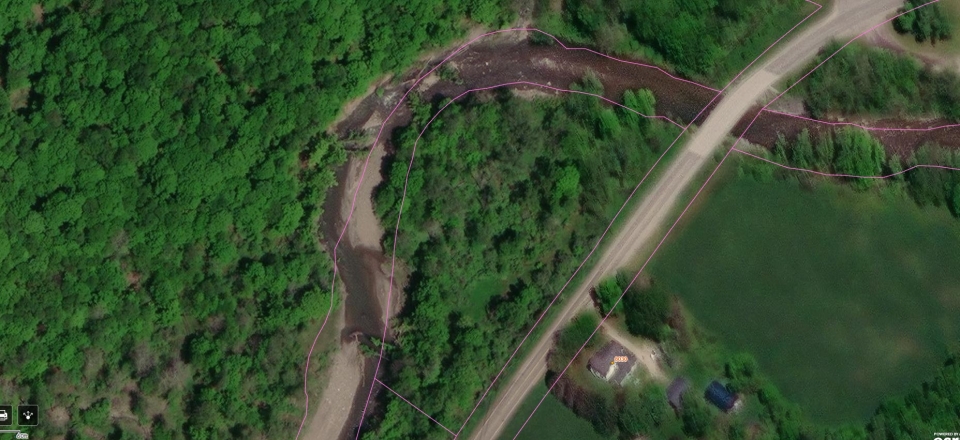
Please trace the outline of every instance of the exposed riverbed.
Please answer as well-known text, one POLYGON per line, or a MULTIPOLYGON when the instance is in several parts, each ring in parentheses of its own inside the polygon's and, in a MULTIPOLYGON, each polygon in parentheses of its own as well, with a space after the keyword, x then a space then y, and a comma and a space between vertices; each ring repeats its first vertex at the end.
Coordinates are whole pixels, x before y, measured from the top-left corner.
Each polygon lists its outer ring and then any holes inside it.
MULTIPOLYGON (((802 130, 807 129, 812 135, 822 134, 839 129, 841 127, 802 119, 782 114, 764 111, 752 125, 744 138, 752 143, 772 148, 779 133, 789 140, 798 135, 802 130)), ((926 144, 937 144, 945 148, 960 149, 960 126, 942 129, 923 131, 871 131, 871 135, 880 140, 890 155, 896 154, 905 159, 914 151, 926 144)), ((841 122, 857 123, 869 127, 887 127, 919 129, 948 125, 951 121, 935 118, 924 120, 884 119, 874 120, 846 120, 841 122)), ((760 109, 759 105, 745 116, 731 133, 738 137, 760 109)))
MULTIPOLYGON (((334 256, 333 247, 339 241, 336 252, 338 275, 345 288, 344 323, 340 338, 345 345, 357 340, 369 347, 372 338, 383 338, 386 320, 401 308, 405 273, 401 266, 394 283, 389 308, 387 303, 390 275, 390 260, 384 254, 381 244, 384 233, 374 212, 371 199, 375 187, 381 182, 384 160, 393 150, 390 140, 393 129, 410 123, 410 112, 404 105, 388 120, 388 114, 417 78, 442 59, 442 55, 428 62, 426 67, 391 82, 383 81, 377 90, 351 105, 351 110, 329 129, 343 138, 353 138, 346 144, 356 153, 338 172, 338 186, 331 189, 326 199, 321 226, 329 254, 334 256), (372 139, 382 127, 383 136, 364 166, 372 139), (349 226, 341 239, 341 233, 349 218, 349 226)), ((435 73, 418 85, 417 93, 426 100, 438 100, 458 95, 466 90, 516 81, 528 81, 565 89, 592 71, 604 85, 604 96, 619 101, 624 90, 646 88, 655 93, 657 114, 685 123, 694 119, 699 111, 716 95, 715 91, 693 84, 679 81, 654 68, 628 65, 585 51, 567 50, 558 45, 534 45, 511 34, 486 38, 451 58, 444 79, 435 73)), ((753 143, 771 147, 779 132, 790 138, 806 128, 814 134, 836 129, 832 126, 764 111, 744 138, 753 143)), ((947 147, 960 148, 960 128, 931 131, 874 132, 890 152, 906 156, 925 142, 935 142, 947 147)), ((352 397, 353 405, 341 436, 352 437, 374 378, 376 356, 365 358, 361 384, 352 397)), ((927 127, 942 125, 946 121, 918 121, 884 120, 871 122, 864 125, 891 127, 927 127)), ((557 93, 531 86, 513 87, 526 97, 557 93)), ((754 116, 755 110, 742 120, 733 133, 738 136, 754 116)), ((392 341, 394 335, 388 331, 385 340, 392 341)), ((392 234, 393 224, 387 226, 392 234)))
MULTIPOLYGON (((372 338, 393 342, 393 334, 388 330, 384 336, 385 323, 388 318, 384 311, 390 309, 389 317, 395 315, 402 303, 402 287, 405 283, 401 270, 395 274, 397 280, 388 300, 390 264, 381 247, 383 232, 373 210, 372 199, 373 191, 382 179, 380 169, 385 153, 382 145, 374 149, 368 158, 367 151, 352 155, 337 173, 339 185, 331 189, 326 199, 321 224, 329 254, 336 256, 339 278, 345 290, 343 326, 340 335, 341 347, 357 347, 357 343, 371 348, 372 338)), ((350 436, 357 425, 370 388, 373 384, 376 362, 376 357, 366 357, 362 362, 362 373, 359 386, 349 390, 351 396, 341 395, 341 399, 351 400, 350 410, 340 436, 350 436)), ((331 384, 336 384, 340 377, 331 377, 331 384)), ((347 376, 348 371, 344 370, 339 376, 347 376)))
MULTIPOLYGON (((331 255, 336 255, 339 275, 348 293, 345 302, 345 326, 341 334, 341 339, 349 339, 356 335, 381 338, 383 334, 390 264, 381 247, 383 232, 373 210, 372 195, 375 188, 382 180, 380 167, 385 154, 383 147, 379 146, 370 155, 367 163, 367 151, 352 156, 338 172, 339 185, 332 189, 326 200, 322 224, 323 232, 329 243, 331 255), (350 224, 341 238, 341 233, 349 218, 350 224), (335 253, 331 247, 340 241, 335 253)), ((402 293, 395 288, 393 295, 402 293)), ((388 331, 387 340, 392 339, 388 331)), ((393 301, 392 308, 399 302, 393 301)))
MULTIPOLYGON (((715 91, 696 85, 676 80, 656 68, 629 65, 585 51, 568 50, 558 45, 535 45, 509 34, 486 37, 451 58, 445 66, 455 74, 456 80, 443 79, 435 73, 418 85, 417 93, 427 100, 436 100, 456 96, 469 89, 487 87, 514 81, 526 81, 566 89, 575 82, 582 80, 588 72, 594 72, 603 84, 605 98, 620 100, 625 90, 643 88, 651 90, 657 98, 656 113, 681 121, 689 122, 716 95, 715 91)), ((342 118, 331 130, 339 134, 362 133, 375 135, 384 119, 417 78, 443 59, 439 57, 419 71, 410 73, 401 80, 381 87, 379 92, 369 95, 354 107, 352 113, 342 118)), ((384 135, 388 136, 394 128, 408 124, 411 115, 404 106, 384 125, 384 135)), ((510 86, 513 90, 543 90, 551 94, 556 94, 533 86, 510 86)))

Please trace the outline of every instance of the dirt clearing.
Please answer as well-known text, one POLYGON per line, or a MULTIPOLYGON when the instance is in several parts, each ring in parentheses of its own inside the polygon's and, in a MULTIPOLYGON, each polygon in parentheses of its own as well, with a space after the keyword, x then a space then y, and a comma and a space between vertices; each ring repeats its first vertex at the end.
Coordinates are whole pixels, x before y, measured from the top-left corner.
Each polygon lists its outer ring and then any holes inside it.
POLYGON ((627 334, 606 322, 603 322, 603 332, 609 337, 619 343, 637 356, 638 360, 642 366, 650 375, 653 379, 661 383, 667 383, 669 380, 656 359, 653 354, 659 351, 656 344, 650 341, 627 334))

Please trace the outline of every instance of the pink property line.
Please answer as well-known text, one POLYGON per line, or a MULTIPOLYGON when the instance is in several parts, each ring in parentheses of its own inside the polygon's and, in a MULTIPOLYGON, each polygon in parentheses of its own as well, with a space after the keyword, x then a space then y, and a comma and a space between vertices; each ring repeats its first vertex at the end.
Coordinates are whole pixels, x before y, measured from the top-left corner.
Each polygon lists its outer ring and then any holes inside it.
POLYGON ((913 11, 919 8, 940 1, 934 0, 903 12, 874 26, 855 37, 842 46, 790 86, 783 92, 778 95, 765 105, 754 117, 707 178, 657 245, 617 300, 611 310, 602 318, 600 323, 574 355, 550 386, 513 438, 515 440, 559 380, 566 371, 607 319, 629 289, 634 283, 690 208, 740 141, 765 109, 797 84, 855 40, 902 15, 913 11))
MULTIPOLYGON (((407 186, 410 176, 410 172, 413 168, 413 162, 416 156, 420 140, 440 114, 456 101, 470 93, 510 86, 523 85, 541 87, 558 92, 567 93, 574 93, 598 98, 643 117, 652 119, 661 118, 670 122, 679 127, 683 126, 663 116, 648 116, 622 104, 608 99, 596 94, 574 90, 570 90, 527 81, 515 81, 506 83, 466 90, 444 104, 424 125, 413 144, 413 148, 410 154, 410 159, 403 187, 403 194, 400 199, 400 207, 397 216, 397 223, 394 229, 393 244, 393 255, 390 260, 396 261, 396 248, 400 227, 400 220, 403 213, 403 206, 406 202, 407 186)), ((430 417, 414 404, 401 396, 401 398, 416 410, 430 417)), ((391 270, 390 282, 393 283, 393 271, 391 270)), ((460 434, 449 431, 455 437, 460 434)), ((436 423, 445 429, 448 429, 438 422, 436 423)), ((384 384, 380 380, 374 377, 377 382, 384 384)), ((391 389, 394 394, 401 395, 391 389)))
POLYGON ((454 432, 447 428, 441 423, 435 419, 415 405, 398 393, 388 386, 383 382, 375 377, 374 380, 381 385, 394 394, 402 400, 425 416, 445 430, 452 435, 457 436, 454 432))
POLYGON ((558 39, 554 36, 538 29, 531 28, 525 30, 538 32, 551 38, 562 47, 567 50, 571 50, 584 51, 606 58, 619 62, 643 67, 652 68, 661 72, 675 80, 698 86, 702 88, 720 93, 721 91, 705 85, 689 80, 675 76, 663 69, 657 66, 621 59, 586 48, 578 47, 569 47, 565 45, 558 39))
POLYGON ((885 179, 904 174, 915 169, 922 168, 941 169, 955 171, 960 171, 960 168, 938 165, 932 165, 922 164, 914 165, 899 172, 878 176, 855 175, 839 173, 826 173, 810 169, 800 168, 788 166, 766 158, 739 149, 733 148, 734 151, 789 170, 804 172, 827 177, 853 178, 860 179, 885 179))
POLYGON ((870 127, 855 123, 825 121, 778 111, 763 108, 761 112, 765 111, 771 113, 800 119, 813 122, 834 126, 840 126, 840 125, 857 127, 869 131, 893 131, 916 132, 921 132, 932 131, 942 129, 960 127, 960 124, 948 124, 939 126, 924 128, 898 128, 876 127, 870 127))
MULTIPOLYGON (((531 28, 516 28, 489 32, 476 37, 456 49, 430 70, 415 81, 411 87, 406 91, 381 125, 376 138, 368 153, 363 166, 357 188, 354 192, 347 218, 333 249, 334 276, 331 282, 331 303, 327 313, 308 351, 304 369, 304 386, 305 404, 304 415, 301 421, 296 438, 300 436, 309 413, 308 372, 311 358, 319 336, 325 327, 333 308, 336 276, 338 272, 337 257, 338 248, 345 234, 355 209, 360 187, 359 183, 363 182, 373 151, 382 136, 386 121, 390 119, 400 107, 409 94, 413 91, 418 84, 457 54, 480 39, 504 32, 529 31, 536 31, 548 36, 559 42, 554 36, 540 30, 531 28)), ((660 67, 607 57, 622 62, 643 67, 654 68, 665 73, 660 67)), ((361 417, 361 424, 371 395, 373 387, 371 386, 361 417)), ((582 48, 569 48, 561 43, 561 46, 568 50, 590 50, 582 48)), ((389 317, 386 317, 384 331, 384 339, 387 331, 389 317)), ((382 346, 376 370, 378 373, 382 354, 382 346)), ((710 89, 709 87, 690 81, 682 80, 686 82, 710 89)), ((390 302, 390 291, 388 291, 388 306, 390 302)), ((671 78, 676 78, 668 73, 671 78)))
MULTIPOLYGON (((539 32, 550 37, 559 42, 554 36, 535 28, 515 28, 493 31, 475 37, 452 52, 413 83, 411 87, 407 90, 384 120, 364 162, 357 188, 354 192, 347 218, 333 250, 334 275, 338 274, 337 257, 337 250, 352 218, 360 188, 359 183, 363 182, 372 154, 383 134, 386 122, 395 114, 407 97, 421 82, 453 57, 480 39, 503 32, 530 31, 539 32)), ((304 393, 307 395, 307 382, 309 359, 312 355, 317 337, 307 355, 307 363, 304 370, 304 393)), ((665 73, 661 68, 651 65, 623 60, 607 56, 608 58, 625 63, 642 67, 653 68, 665 73)), ((388 290, 386 311, 390 307, 392 296, 392 283, 395 264, 391 261, 391 283, 388 290)), ((301 433, 309 412, 309 400, 307 396, 303 418, 298 430, 297 439, 301 433)), ((374 387, 371 386, 362 411, 360 421, 361 427, 374 387)), ((381 346, 374 374, 376 378, 382 361, 383 346, 381 346)), ((387 330, 389 326, 389 313, 387 313, 384 326, 383 339, 385 339, 387 330)), ((327 312, 318 334, 322 331, 332 310, 327 312)), ((591 50, 582 48, 571 48, 561 44, 565 50, 591 50)), ((713 89, 694 82, 681 79, 682 81, 697 85, 712 90, 713 89)), ((331 282, 331 295, 332 293, 335 280, 331 282)), ((359 438, 359 429, 355 438, 359 438)), ((677 78, 667 73, 672 78, 677 78)), ((406 189, 404 188, 404 198, 406 189)))
MULTIPOLYGON (((463 92, 447 102, 430 118, 419 133, 413 145, 410 160, 405 178, 404 186, 399 208, 393 243, 393 253, 391 258, 392 268, 395 261, 395 250, 398 239, 399 224, 402 216, 403 206, 405 204, 407 184, 409 179, 409 175, 412 169, 415 158, 416 151, 420 141, 425 133, 433 123, 445 109, 464 96, 470 93, 507 86, 516 85, 531 85, 543 87, 556 91, 561 92, 575 93, 582 94, 599 98, 644 117, 651 118, 656 118, 659 116, 650 116, 644 115, 630 108, 595 94, 571 90, 563 89, 525 81, 517 81, 493 86, 471 89, 463 92)), ((459 434, 460 430, 462 430, 466 423, 466 420, 464 423, 455 435, 455 439, 459 434)), ((657 162, 664 157, 669 148, 659 157, 657 162)), ((391 285, 390 290, 392 288, 393 274, 393 269, 391 269, 391 285)), ((563 289, 554 297, 554 302, 558 298, 563 289)), ((608 225, 607 229, 608 231, 614 222, 611 221, 610 225, 608 225)), ((586 261, 585 258, 579 267, 582 267, 586 261)), ((567 283, 568 285, 573 278, 572 275, 567 283)), ((647 176, 652 171, 653 167, 648 171, 647 176)), ((594 247, 594 251, 599 243, 599 239, 597 243, 594 247)), ((519 349, 519 345, 514 353, 514 356, 519 349)), ((479 401, 474 409, 474 412, 479 405, 479 401)), ((680 125, 672 121, 670 121, 679 127, 680 125)), ((542 319, 546 312, 544 312, 540 318, 542 319)), ((533 329, 526 335, 529 336, 533 329)), ((623 206, 627 206, 625 202, 623 206)), ((647 178, 645 174, 644 179, 647 178)), ((634 192, 637 191, 635 187, 634 192)), ((594 253, 592 249, 591 254, 594 253)), ((575 271, 574 276, 577 275, 575 271)), ((514 358, 512 354, 511 359, 514 358)), ((495 377, 494 382, 497 381, 495 377)), ((484 396, 487 395, 485 391, 484 396)), ((540 319, 536 322, 539 323, 540 319)), ((500 373, 496 376, 499 377, 500 373)), ((490 387, 486 390, 489 391, 490 387)), ((501 369, 502 374, 503 369, 501 369)), ((492 388, 493 383, 491 383, 492 388)))
MULTIPOLYGON (((307 389, 307 380, 310 363, 310 359, 320 335, 324 328, 332 311, 334 304, 334 289, 336 276, 338 272, 336 264, 334 264, 334 281, 331 282, 330 299, 330 305, 318 332, 313 340, 308 353, 304 369, 304 383, 305 409, 304 416, 298 429, 297 438, 299 438, 308 414, 307 408, 309 407, 309 395, 307 389)), ((336 255, 336 247, 333 254, 336 255)), ((339 244, 339 238, 337 243, 339 244)))
MULTIPOLYGON (((467 90, 461 93, 449 101, 433 116, 420 133, 421 137, 425 131, 427 126, 448 106, 453 102, 470 93, 489 90, 507 86, 524 85, 539 87, 551 90, 557 92, 586 95, 600 99, 612 105, 622 108, 639 116, 651 119, 662 119, 667 121, 678 127, 683 128, 683 126, 668 117, 656 115, 651 116, 645 114, 600 95, 587 92, 561 88, 528 81, 513 81, 490 86, 481 87, 467 90)), ((415 141, 414 151, 415 153, 416 143, 415 141)))
MULTIPOLYGON (((419 142, 429 127, 444 110, 459 99, 472 92, 488 90, 501 87, 515 85, 528 85, 546 88, 554 91, 581 94, 596 97, 646 118, 662 118, 680 127, 679 124, 663 116, 649 116, 599 95, 586 92, 564 89, 526 81, 517 81, 496 85, 467 90, 445 103, 430 119, 419 133, 414 143, 406 174, 396 222, 391 259, 390 283, 388 289, 388 300, 387 311, 389 309, 395 271, 396 245, 398 239, 399 227, 405 202, 410 173, 415 159, 415 155, 419 142)), ((378 360, 378 368, 382 357, 383 346, 381 346, 381 356, 378 360)), ((386 338, 386 329, 389 327, 385 321, 384 338, 386 338)), ((368 395, 367 404, 372 394, 372 387, 368 395)), ((360 420, 362 424, 363 413, 360 420)), ((358 429, 357 438, 360 434, 358 429)))
MULTIPOLYGON (((804 0, 808 3, 814 4, 817 8, 809 14, 796 24, 784 34, 769 46, 759 55, 738 73, 714 98, 714 100, 718 97, 728 88, 744 73, 757 61, 784 38, 791 33, 798 27, 811 17, 822 9, 822 5, 821 5, 810 0, 804 0)), ((535 407, 528 416, 515 435, 514 440, 520 434, 526 425, 529 421, 550 392, 554 386, 573 362, 576 357, 583 349, 589 341, 598 330, 609 315, 609 312, 601 321, 599 325, 594 330, 577 352, 574 356, 564 368, 563 370, 554 382, 550 386, 545 394, 541 398, 535 407)), ((650 257, 644 264, 635 276, 631 281, 627 288, 621 294, 616 303, 618 305, 626 291, 634 282, 646 266, 647 263, 653 255, 652 253, 650 257)), ((729 154, 730 150, 727 153, 718 165, 708 178, 707 181, 708 183, 711 177, 712 178, 716 171, 726 158, 729 154)), ((706 181, 704 184, 691 201, 690 204, 695 200, 702 190, 706 185, 706 181)), ((666 238, 666 235, 657 246, 653 253, 655 254, 658 249, 663 242, 666 238)), ((679 139, 683 134, 682 132, 673 142, 668 149, 674 145, 679 139)), ((713 101, 713 100, 705 106, 701 111, 701 113, 706 110, 713 101)), ((696 119, 696 118, 684 129, 684 133, 696 119)), ((667 236, 672 231, 673 227, 672 225, 669 231, 668 229, 667 236)), ((686 208, 685 208, 680 217, 686 212, 686 208)), ((677 220, 674 224, 674 227, 678 221, 679 223, 679 216, 677 220)), ((755 116, 754 121, 756 120, 759 114, 759 113, 755 116)), ((611 311, 614 310, 615 306, 611 308, 611 311)), ((749 124, 752 125, 753 121, 749 124)), ((745 135, 746 131, 745 129, 744 133, 745 135)), ((688 204, 687 209, 690 205, 688 204)), ((624 206, 627 204, 625 202, 624 206)), ((601 235, 601 240, 603 237, 601 235)), ((619 210, 618 213, 619 216, 619 210)), ((608 228, 609 231, 609 225, 608 228)))
POLYGON ((717 98, 772 48, 803 23, 822 9, 821 5, 810 0, 803 0, 809 3, 815 5, 816 9, 809 14, 771 44, 759 55, 746 66, 719 91, 687 125, 655 162, 636 186, 612 219, 591 250, 544 310, 524 337, 485 391, 457 433, 457 438, 489 392, 523 345, 557 300, 561 294, 572 281, 597 249, 623 210, 653 170, 660 162, 689 128, 710 106, 717 98))
POLYGON ((597 240, 593 247, 540 315, 528 332, 523 338, 497 374, 481 396, 477 403, 463 423, 457 433, 457 438, 492 388, 504 372, 509 364, 517 354, 522 346, 527 340, 546 315, 549 310, 598 248, 600 244, 626 206, 652 172, 661 161, 697 118, 709 107, 719 94, 719 92, 693 119, 664 151, 651 166, 632 191, 597 240))

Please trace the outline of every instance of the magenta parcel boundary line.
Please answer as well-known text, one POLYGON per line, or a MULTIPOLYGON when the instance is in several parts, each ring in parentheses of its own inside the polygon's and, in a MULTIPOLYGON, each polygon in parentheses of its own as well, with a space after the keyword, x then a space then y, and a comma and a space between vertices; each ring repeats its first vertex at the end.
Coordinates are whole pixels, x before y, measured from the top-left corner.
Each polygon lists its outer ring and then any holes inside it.
POLYGON ((374 377, 374 381, 378 383, 412 407, 449 433, 455 436, 456 434, 451 430, 425 412, 416 405, 414 404, 380 380, 374 377))
POLYGON ((854 37, 838 49, 765 105, 754 117, 743 132, 729 149, 674 222, 621 294, 611 309, 601 320, 599 324, 555 379, 513 438, 515 439, 523 429, 559 380, 572 364, 574 360, 589 342, 622 299, 626 292, 632 286, 680 221, 708 184, 736 146, 765 109, 843 49, 857 39, 900 16, 911 12, 922 7, 938 2, 940 0, 934 0, 898 14, 876 25, 854 37))
POLYGON ((822 6, 810 0, 804 0, 808 3, 815 5, 816 9, 801 20, 771 44, 759 55, 746 66, 719 91, 700 111, 671 143, 654 163, 633 190, 619 209, 587 255, 538 318, 534 324, 524 337, 485 391, 457 433, 458 437, 493 386, 498 380, 520 349, 536 328, 556 301, 595 252, 620 215, 650 174, 695 121, 703 114, 723 92, 738 80, 742 75, 771 49, 803 23, 822 9, 822 6))
MULTIPOLYGON (((362 168, 359 182, 362 183, 373 152, 382 136, 387 121, 393 116, 413 90, 427 77, 467 47, 477 41, 488 36, 504 32, 527 31, 535 31, 549 36, 557 41, 556 37, 534 28, 516 28, 489 32, 472 39, 449 54, 440 62, 416 80, 402 96, 381 125, 377 135, 367 155, 362 168)), ((337 255, 337 250, 352 217, 361 185, 358 185, 353 197, 347 219, 335 246, 333 259, 335 267, 334 274, 338 271, 336 267, 337 255)), ((385 310, 384 329, 382 338, 386 338, 386 333, 389 326, 389 313, 392 295, 394 263, 392 260, 391 269, 390 284, 388 288, 387 303, 385 310)), ((372 382, 361 414, 359 423, 361 427, 374 388, 372 382)), ((664 72, 659 67, 616 59, 608 56, 608 58, 623 62, 628 64, 651 68, 664 72)), ((383 356, 383 347, 381 346, 375 370, 374 377, 378 375, 383 356)), ((304 414, 298 434, 299 437, 309 412, 308 406, 305 406, 304 414)), ((591 50, 580 48, 569 48, 561 43, 561 46, 568 50, 591 50)), ((306 371, 305 366, 305 395, 307 394, 306 371)), ((313 345, 308 355, 308 362, 313 350, 313 345)), ((356 437, 358 440, 360 430, 358 429, 356 437)), ((676 78, 668 73, 669 77, 676 78)), ((330 312, 328 309, 327 318, 330 312)), ((695 83, 684 80, 686 82, 695 83)))

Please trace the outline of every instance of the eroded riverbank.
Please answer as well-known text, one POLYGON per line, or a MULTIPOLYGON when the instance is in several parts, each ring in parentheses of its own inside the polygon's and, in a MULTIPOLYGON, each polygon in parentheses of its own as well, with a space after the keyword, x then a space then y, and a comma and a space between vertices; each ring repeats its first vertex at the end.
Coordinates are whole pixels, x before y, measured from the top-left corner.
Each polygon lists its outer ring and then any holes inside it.
MULTIPOLYGON (((911 131, 899 130, 871 130, 871 135, 881 141, 889 155, 898 155, 902 158, 909 157, 914 151, 927 144, 933 144, 952 149, 960 149, 960 126, 931 130, 926 130, 931 127, 950 125, 952 121, 936 118, 921 120, 908 120, 887 118, 875 120, 846 120, 840 122, 855 123, 868 127, 885 128, 911 129, 911 131)), ((844 126, 807 120, 784 114, 763 111, 747 132, 743 138, 754 144, 772 148, 781 133, 787 140, 792 139, 802 131, 807 130, 814 135, 821 135, 838 130, 844 126)), ((742 119, 731 133, 736 137, 741 134, 760 109, 758 105, 742 119)))
MULTIPOLYGON (((372 193, 382 180, 381 168, 385 154, 382 144, 371 152, 364 151, 353 154, 337 173, 339 185, 331 189, 326 199, 321 226, 327 241, 328 254, 335 255, 339 279, 345 293, 340 339, 341 351, 349 353, 347 360, 335 365, 328 384, 323 393, 324 401, 336 401, 325 406, 340 413, 325 415, 318 414, 314 417, 335 417, 341 425, 339 438, 348 437, 354 432, 367 397, 367 392, 372 385, 376 368, 376 357, 363 357, 364 347, 373 347, 373 338, 393 342, 393 334, 389 330, 384 333, 388 316, 384 311, 390 309, 389 316, 394 316, 402 304, 402 287, 405 282, 402 270, 396 273, 396 283, 390 293, 390 261, 385 255, 381 246, 383 231, 373 210, 372 193), (388 291, 391 298, 388 305, 388 291)), ((322 435, 331 438, 333 426, 318 420, 316 425, 324 428, 322 435)))
MULTIPOLYGON (((369 344, 372 338, 381 338, 384 334, 390 274, 390 260, 385 258, 381 243, 384 233, 373 210, 371 195, 381 180, 385 155, 393 151, 390 141, 393 129, 410 123, 410 111, 404 104, 387 120, 389 113, 418 77, 442 58, 437 58, 418 72, 411 72, 396 83, 383 83, 379 89, 358 102, 331 130, 344 139, 357 154, 338 172, 339 185, 328 194, 322 226, 330 255, 336 255, 339 276, 346 290, 344 326, 340 336, 343 344, 357 340, 369 344), (380 129, 383 133, 380 144, 376 146, 364 168, 370 143, 380 129), (349 225, 341 240, 344 225, 349 225), (339 241, 336 252, 332 248, 339 241)), ((646 88, 653 92, 657 100, 657 114, 688 123, 717 93, 701 86, 676 80, 654 68, 627 65, 589 52, 567 50, 557 45, 535 45, 513 38, 491 37, 453 56, 444 75, 433 74, 420 84, 416 93, 424 99, 436 101, 455 96, 469 89, 488 87, 512 81, 528 81, 565 89, 591 72, 595 72, 604 87, 604 96, 619 101, 626 89, 646 88)), ((831 126, 783 115, 764 112, 746 135, 746 139, 759 145, 772 146, 779 131, 789 137, 807 127, 814 132, 830 131, 831 126)), ((949 147, 960 148, 960 128, 925 132, 880 132, 874 133, 893 151, 912 151, 925 142, 935 141, 949 147)), ((354 432, 373 380, 376 356, 365 359, 361 385, 351 394, 352 406, 341 436, 354 432)), ((404 277, 398 276, 392 291, 389 316, 393 316, 402 305, 404 277)), ((937 125, 931 121, 889 121, 878 121, 888 127, 937 125)), ((733 132, 738 135, 756 113, 747 116, 733 132)), ((530 86, 512 87, 524 91, 534 90, 551 95, 556 93, 530 86)), ((386 339, 391 342, 393 335, 387 332, 386 339)))

